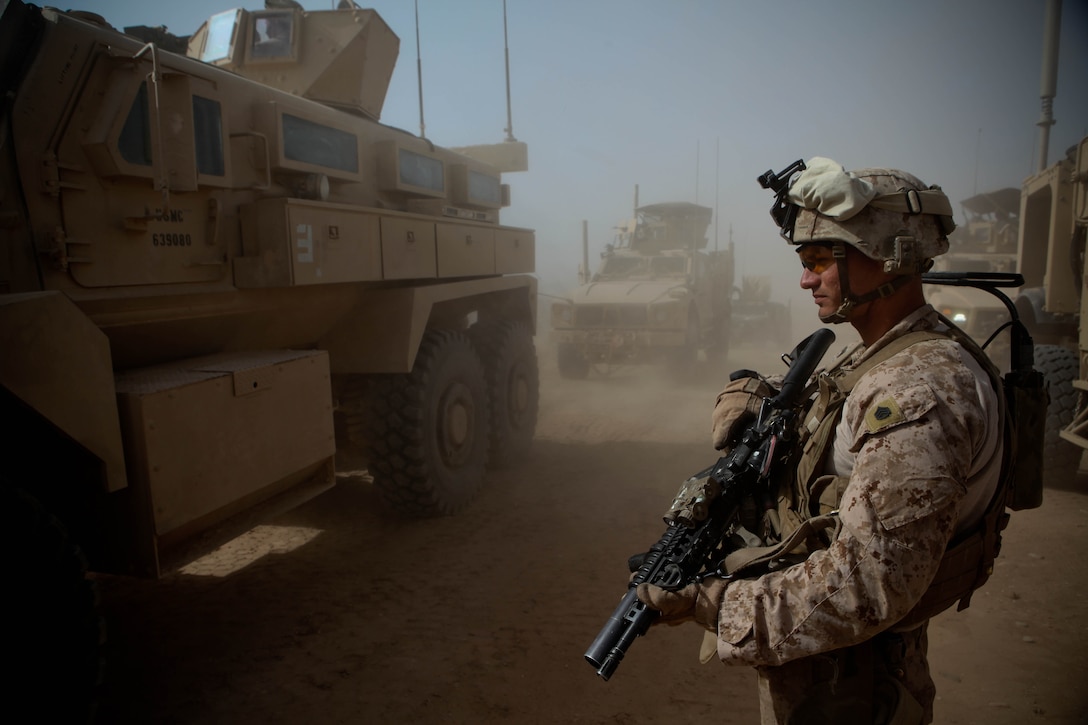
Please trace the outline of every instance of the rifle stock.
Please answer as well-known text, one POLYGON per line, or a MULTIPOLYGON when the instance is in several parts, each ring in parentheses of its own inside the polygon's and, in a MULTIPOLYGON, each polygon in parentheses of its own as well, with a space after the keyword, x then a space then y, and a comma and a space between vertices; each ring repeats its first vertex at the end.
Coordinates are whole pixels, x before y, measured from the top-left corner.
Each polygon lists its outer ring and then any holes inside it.
POLYGON ((583 656, 606 682, 618 667, 631 644, 646 632, 659 613, 638 600, 635 587, 644 582, 675 591, 716 573, 717 563, 727 553, 723 549, 743 498, 756 492, 756 486, 769 477, 776 463, 781 463, 793 447, 788 444, 796 432, 793 424, 810 378, 835 337, 831 329, 821 328, 808 337, 786 356, 790 366, 778 394, 765 400, 759 416, 741 435, 735 447, 712 466, 692 476, 688 481, 707 479, 708 504, 698 521, 670 520, 662 537, 649 549, 629 582, 627 591, 583 656))

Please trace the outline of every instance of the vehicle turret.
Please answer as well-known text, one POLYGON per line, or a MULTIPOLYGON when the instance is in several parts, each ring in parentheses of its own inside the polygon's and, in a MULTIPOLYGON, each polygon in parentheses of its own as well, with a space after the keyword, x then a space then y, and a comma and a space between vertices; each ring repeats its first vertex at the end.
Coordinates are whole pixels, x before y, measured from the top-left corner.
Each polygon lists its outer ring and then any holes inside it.
POLYGON ((642 252, 650 252, 671 249, 704 249, 707 245, 706 233, 713 215, 713 209, 688 202, 666 202, 642 206, 637 209, 634 229, 627 242, 631 249, 642 252))
POLYGON ((187 55, 228 70, 266 86, 275 88, 337 108, 379 120, 399 49, 399 38, 374 10, 361 8, 349 0, 343 0, 337 10, 307 12, 297 5, 250 11, 238 8, 218 13, 202 24, 189 40, 187 55))

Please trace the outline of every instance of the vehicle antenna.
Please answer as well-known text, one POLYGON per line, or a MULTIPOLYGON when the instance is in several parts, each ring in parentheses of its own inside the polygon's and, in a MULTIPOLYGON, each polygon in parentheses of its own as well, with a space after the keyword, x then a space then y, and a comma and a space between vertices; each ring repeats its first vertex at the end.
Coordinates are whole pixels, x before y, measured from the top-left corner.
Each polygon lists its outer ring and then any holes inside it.
POLYGON ((714 209, 715 231, 715 243, 714 248, 716 253, 719 249, 718 239, 719 231, 719 210, 720 188, 720 136, 716 140, 716 155, 715 178, 715 204, 714 209))
POLYGON ((415 27, 417 47, 417 76, 419 107, 420 123, 420 137, 426 139, 424 117, 424 109, 422 79, 422 69, 420 45, 418 0, 415 0, 415 27))
POLYGON ((695 203, 699 204, 699 166, 700 144, 697 139, 696 152, 695 179, 695 203))
POLYGON ((979 127, 976 142, 976 159, 973 195, 978 195, 978 175, 980 155, 982 128, 979 127))
POLYGON ((510 75, 509 52, 507 28, 507 19, 506 0, 503 0, 504 53, 505 57, 506 91, 507 116, 506 141, 517 141, 513 134, 510 85, 510 75))
POLYGON ((1045 10, 1042 74, 1040 84, 1041 116, 1036 125, 1040 127, 1039 146, 1039 155, 1037 172, 1043 172, 1047 166, 1050 129, 1055 123, 1053 116, 1053 102, 1056 92, 1059 50, 1061 9, 1061 0, 1048 0, 1045 10))

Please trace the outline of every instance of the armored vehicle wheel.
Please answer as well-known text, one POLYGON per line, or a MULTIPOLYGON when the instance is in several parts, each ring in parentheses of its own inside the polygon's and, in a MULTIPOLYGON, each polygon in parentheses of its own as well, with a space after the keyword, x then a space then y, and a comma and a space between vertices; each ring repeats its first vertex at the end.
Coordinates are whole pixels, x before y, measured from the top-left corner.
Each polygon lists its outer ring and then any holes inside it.
POLYGON ((1076 353, 1062 347, 1053 345, 1036 345, 1034 353, 1035 367, 1042 372, 1047 383, 1050 399, 1048 407, 1044 443, 1044 475, 1047 480, 1067 480, 1076 474, 1082 451, 1079 447, 1060 438, 1059 431, 1072 422, 1077 402, 1077 393, 1072 384, 1078 372, 1078 362, 1076 353))
POLYGON ((558 347, 558 368, 562 377, 572 379, 585 379, 588 375, 590 368, 590 363, 581 354, 576 346, 568 343, 560 343, 558 347))
POLYGON ((373 406, 367 414, 370 424, 367 440, 367 457, 375 484, 385 500, 398 511, 415 516, 450 515, 467 505, 475 496, 482 484, 488 457, 488 402, 483 364, 466 334, 452 330, 427 330, 421 343, 412 372, 405 375, 383 376, 376 380, 368 396, 373 406))
POLYGON ((0 493, 4 518, 0 540, 0 554, 9 586, 5 604, 8 622, 5 638, 5 656, 9 663, 3 684, 6 706, 11 712, 43 722, 91 722, 103 674, 104 625, 100 613, 96 583, 86 577, 86 561, 80 548, 71 541, 62 523, 52 516, 35 498, 4 481, 0 493))
POLYGON ((539 379, 537 358, 532 336, 525 325, 505 320, 477 323, 470 330, 470 334, 479 352, 484 365, 490 408, 490 467, 495 468, 506 467, 524 456, 531 446, 536 427, 539 403, 539 379))

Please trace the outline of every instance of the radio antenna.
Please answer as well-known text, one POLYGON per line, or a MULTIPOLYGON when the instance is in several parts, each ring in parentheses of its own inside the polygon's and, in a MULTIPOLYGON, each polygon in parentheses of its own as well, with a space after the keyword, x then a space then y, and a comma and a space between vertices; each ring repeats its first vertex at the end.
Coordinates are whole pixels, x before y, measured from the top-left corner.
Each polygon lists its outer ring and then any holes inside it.
POLYGON ((699 204, 699 165, 700 147, 700 143, 697 139, 696 150, 695 177, 695 204, 699 204))
POLYGON ((510 80, 509 48, 508 44, 506 0, 503 0, 503 18, 504 40, 505 67, 507 118, 506 141, 513 142, 517 140, 513 135, 511 103, 510 80))
POLYGON ((419 22, 418 0, 415 0, 415 29, 417 49, 417 77, 419 108, 420 124, 420 137, 426 139, 424 117, 424 108, 422 82, 422 69, 420 43, 419 22))
POLYGON ((714 220, 715 220, 714 241, 714 247, 716 253, 719 248, 719 210, 720 188, 720 137, 716 138, 715 189, 714 220))

